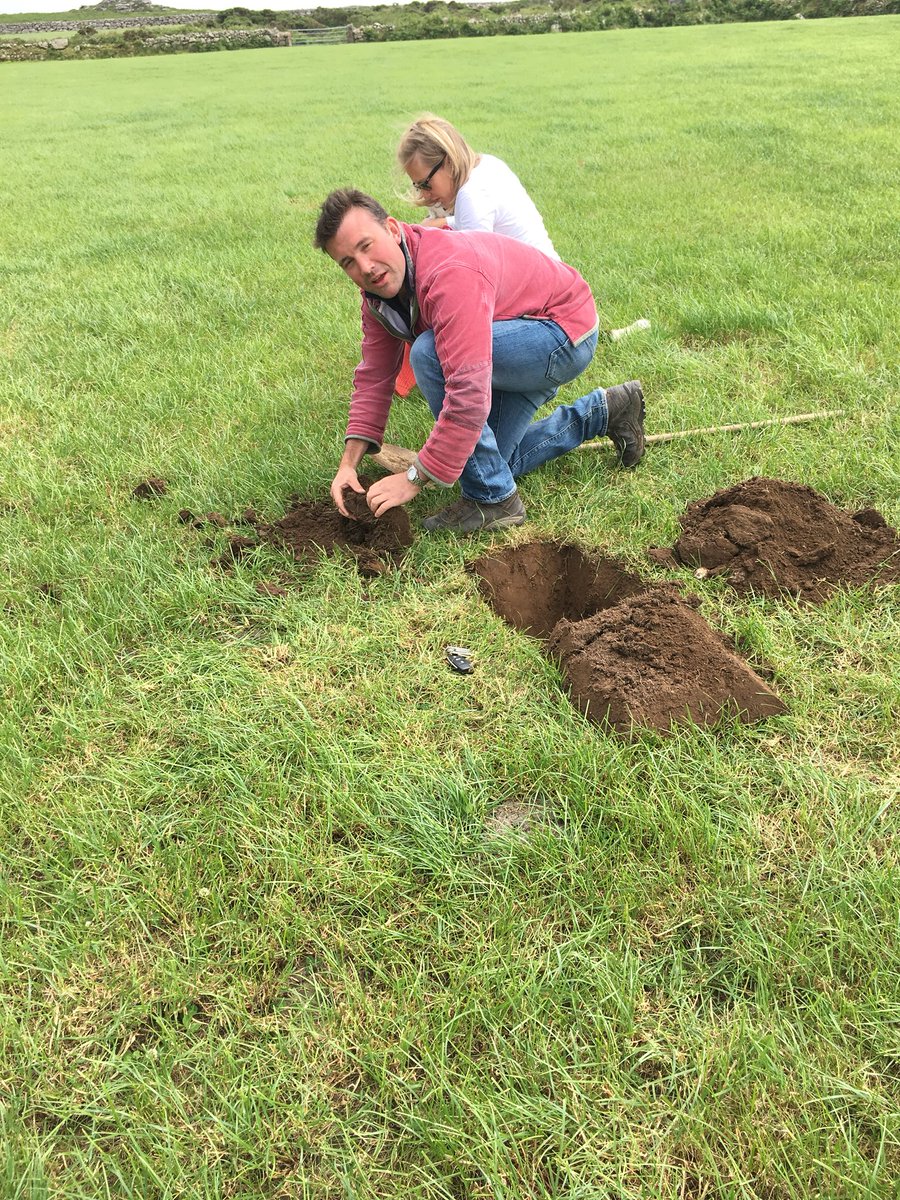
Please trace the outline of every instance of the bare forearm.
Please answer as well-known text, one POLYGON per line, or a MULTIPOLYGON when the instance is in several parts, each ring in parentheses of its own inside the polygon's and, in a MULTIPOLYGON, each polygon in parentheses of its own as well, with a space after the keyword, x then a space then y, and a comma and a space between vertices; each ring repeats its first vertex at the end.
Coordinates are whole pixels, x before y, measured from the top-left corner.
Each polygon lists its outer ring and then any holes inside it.
POLYGON ((353 438, 348 438, 345 443, 344 452, 340 462, 340 467, 349 467, 355 470, 369 449, 370 445, 368 440, 353 438))
POLYGON ((350 517, 344 502, 344 491, 349 488, 352 492, 363 493, 364 489, 359 482, 356 469, 371 444, 366 440, 350 438, 345 443, 345 450, 331 486, 331 494, 337 508, 346 517, 350 517))

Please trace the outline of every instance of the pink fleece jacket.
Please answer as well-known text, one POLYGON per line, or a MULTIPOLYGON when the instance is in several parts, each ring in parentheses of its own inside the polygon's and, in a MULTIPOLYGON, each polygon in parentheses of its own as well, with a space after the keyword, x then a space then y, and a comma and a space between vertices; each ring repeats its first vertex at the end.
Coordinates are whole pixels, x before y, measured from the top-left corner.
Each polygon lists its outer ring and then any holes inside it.
MULTIPOLYGON (((423 470, 437 482, 449 487, 457 480, 475 446, 491 407, 492 322, 527 317, 553 320, 576 345, 597 328, 597 312, 588 284, 573 268, 511 238, 487 232, 455 232, 405 224, 401 226, 407 257, 413 270, 418 313, 414 334, 432 329, 446 387, 443 409, 417 458, 423 470)), ((362 356, 355 373, 346 437, 367 440, 380 449, 392 400, 393 386, 402 358, 403 340, 385 328, 371 310, 380 302, 362 292, 362 356)))

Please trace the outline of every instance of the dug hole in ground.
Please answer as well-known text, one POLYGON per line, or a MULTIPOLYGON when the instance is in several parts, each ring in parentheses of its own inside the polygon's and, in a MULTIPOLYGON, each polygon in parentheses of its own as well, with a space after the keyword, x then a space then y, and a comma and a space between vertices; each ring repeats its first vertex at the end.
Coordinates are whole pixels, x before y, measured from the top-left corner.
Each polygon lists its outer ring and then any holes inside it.
MULTIPOLYGON (((697 612, 698 600, 682 597, 675 582, 650 584, 614 560, 586 552, 573 544, 534 541, 479 558, 469 566, 486 601, 507 623, 543 641, 548 652, 559 663, 573 702, 593 720, 605 722, 624 734, 644 725, 663 732, 687 720, 706 725, 728 715, 751 722, 786 711, 783 700, 697 612)), ((839 587, 894 582, 900 577, 900 538, 872 507, 848 514, 809 487, 780 480, 755 477, 690 504, 680 518, 682 533, 672 547, 651 547, 647 554, 656 564, 678 570, 689 567, 702 579, 724 573, 735 591, 778 598, 787 593, 807 603, 820 603, 839 587)), ((198 519, 185 509, 178 518, 195 526, 241 524, 251 530, 229 538, 225 553, 213 561, 226 569, 260 544, 272 544, 307 565, 338 549, 353 556, 361 575, 380 574, 399 563, 415 537, 406 510, 396 507, 376 521, 361 494, 346 493, 351 519, 340 515, 329 498, 318 502, 294 496, 286 513, 273 523, 260 522, 251 509, 233 523, 214 512, 198 519)), ((134 490, 134 497, 148 499, 166 494, 165 481, 153 478, 134 490)), ((276 595, 284 589, 261 582, 257 590, 276 595)))

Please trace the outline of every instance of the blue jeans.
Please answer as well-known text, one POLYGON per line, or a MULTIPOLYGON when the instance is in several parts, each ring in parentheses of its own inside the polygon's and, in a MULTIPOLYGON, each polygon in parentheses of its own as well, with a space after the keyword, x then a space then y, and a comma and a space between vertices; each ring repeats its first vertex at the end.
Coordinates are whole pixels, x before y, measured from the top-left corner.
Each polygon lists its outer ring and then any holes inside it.
MULTIPOLYGON (((559 405, 549 416, 534 422, 535 411, 555 396, 560 386, 576 378, 591 362, 598 342, 596 331, 576 347, 554 321, 524 318, 493 322, 491 407, 479 440, 459 479, 463 496, 482 503, 498 503, 516 492, 516 478, 571 450, 585 441, 604 435, 607 427, 607 407, 604 389, 598 387, 569 405, 559 405)), ((432 331, 425 331, 415 340, 409 357, 417 382, 436 420, 444 404, 445 382, 432 331)))

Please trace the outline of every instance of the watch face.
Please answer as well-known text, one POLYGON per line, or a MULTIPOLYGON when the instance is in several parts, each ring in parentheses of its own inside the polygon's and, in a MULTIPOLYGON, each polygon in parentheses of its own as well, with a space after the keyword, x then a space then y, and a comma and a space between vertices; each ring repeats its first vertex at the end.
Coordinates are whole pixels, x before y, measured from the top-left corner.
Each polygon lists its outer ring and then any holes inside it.
POLYGON ((406 472, 408 481, 414 484, 418 484, 420 480, 418 471, 415 465, 411 465, 406 472))

